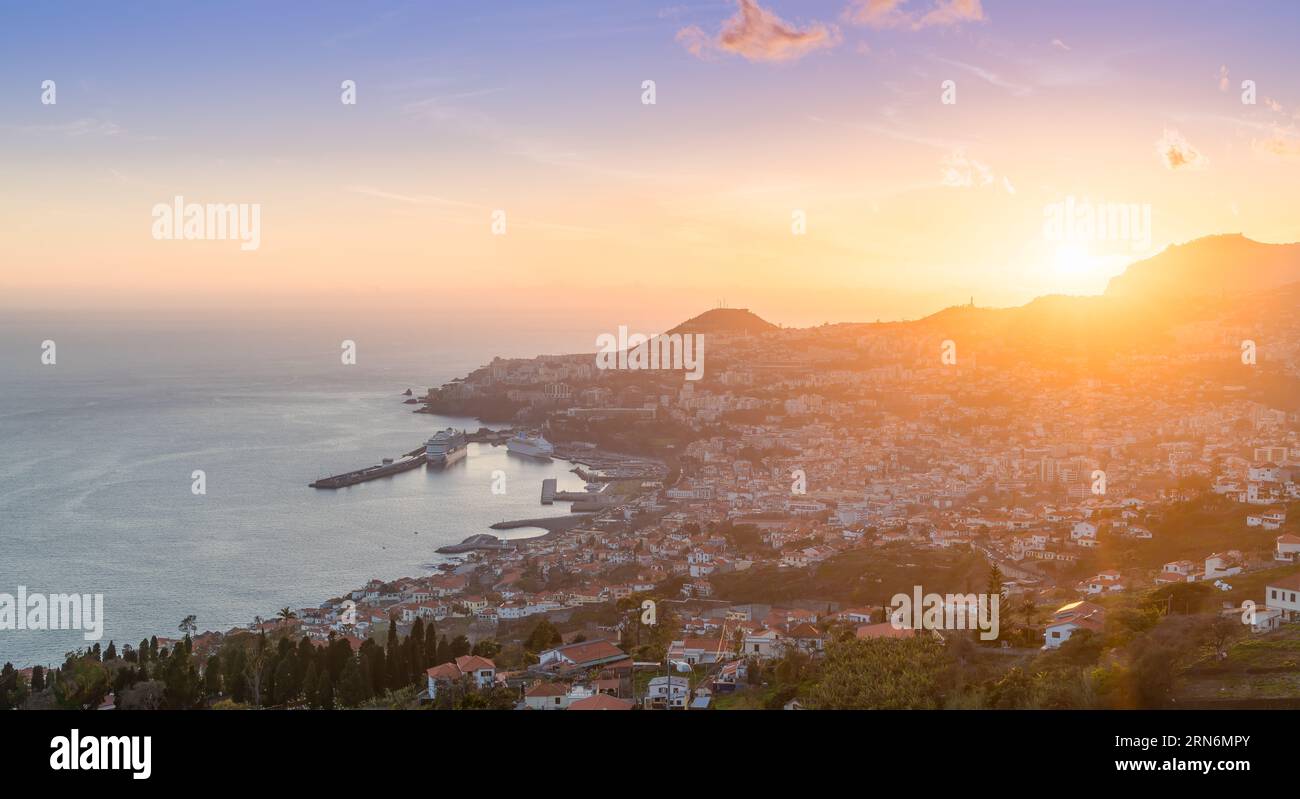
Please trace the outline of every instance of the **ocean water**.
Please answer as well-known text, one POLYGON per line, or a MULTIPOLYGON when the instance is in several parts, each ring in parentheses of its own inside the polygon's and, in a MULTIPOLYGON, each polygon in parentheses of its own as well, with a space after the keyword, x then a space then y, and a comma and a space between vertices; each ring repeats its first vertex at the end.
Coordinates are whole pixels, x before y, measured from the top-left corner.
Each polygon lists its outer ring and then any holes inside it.
MULTIPOLYGON (((420 575, 445 559, 433 550, 487 529, 498 520, 566 514, 568 505, 540 506, 541 480, 556 476, 562 488, 582 488, 565 462, 538 463, 487 445, 471 444, 467 458, 444 471, 421 469, 336 491, 308 489, 312 479, 400 456, 446 425, 477 429, 478 421, 414 414, 399 392, 439 384, 488 360, 450 351, 447 357, 359 345, 356 367, 339 363, 337 339, 267 345, 265 336, 222 338, 218 347, 200 337, 85 330, 59 330, 54 367, 39 364, 40 330, 5 336, 0 361, 0 593, 103 593, 105 628, 101 642, 136 643, 152 634, 175 635, 180 619, 195 613, 200 629, 224 630, 289 607, 312 606, 375 579, 420 575), (492 474, 499 469, 506 474, 506 494, 492 494, 492 474), (206 474, 206 495, 191 492, 195 469, 206 474)), ((66 651, 89 645, 78 631, 0 631, 0 663, 58 663, 66 651)), ((538 534, 533 529, 506 531, 509 538, 538 534)))

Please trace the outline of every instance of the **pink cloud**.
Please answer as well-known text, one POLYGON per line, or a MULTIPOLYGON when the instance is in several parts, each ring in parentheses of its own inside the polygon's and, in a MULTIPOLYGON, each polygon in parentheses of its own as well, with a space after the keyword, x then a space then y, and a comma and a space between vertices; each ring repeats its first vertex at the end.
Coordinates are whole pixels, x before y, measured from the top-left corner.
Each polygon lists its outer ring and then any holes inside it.
POLYGON ((696 57, 707 59, 718 51, 739 55, 751 61, 770 61, 775 62, 796 60, 816 50, 833 48, 841 42, 841 34, 837 27, 814 22, 803 28, 792 25, 758 4, 756 0, 737 0, 737 13, 724 22, 718 36, 712 37, 696 25, 688 26, 678 31, 675 39, 696 57))
POLYGON ((881 29, 901 29, 918 30, 929 27, 958 25, 965 22, 979 22, 987 19, 982 8, 981 0, 937 0, 924 12, 906 9, 908 0, 852 0, 845 10, 845 17, 850 23, 881 29))
POLYGON ((1203 168, 1208 162, 1205 156, 1188 142, 1178 131, 1166 129, 1161 137, 1156 143, 1156 150, 1162 161, 1168 169, 1173 170, 1203 168))

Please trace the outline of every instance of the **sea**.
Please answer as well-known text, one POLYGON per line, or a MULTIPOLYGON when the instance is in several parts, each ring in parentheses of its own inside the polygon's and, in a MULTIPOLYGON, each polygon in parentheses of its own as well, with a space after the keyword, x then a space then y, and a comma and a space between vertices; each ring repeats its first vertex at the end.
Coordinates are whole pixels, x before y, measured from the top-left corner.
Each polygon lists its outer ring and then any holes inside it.
MULTIPOLYGON (((0 326, 0 593, 103 594, 104 628, 100 645, 134 643, 153 635, 177 637, 180 620, 193 614, 200 630, 225 630, 276 614, 281 607, 308 608, 377 579, 425 575, 449 559, 435 549, 485 531, 497 521, 567 514, 568 504, 540 505, 542 479, 556 477, 561 489, 581 490, 582 482, 564 461, 538 462, 486 444, 470 444, 467 458, 444 470, 420 469, 338 490, 309 489, 314 479, 400 457, 446 426, 477 430, 478 420, 413 413, 402 393, 411 388, 417 395, 486 363, 493 354, 441 336, 436 342, 355 338, 356 364, 344 364, 341 335, 158 329, 87 324, 44 327, 28 324, 0 326), (54 364, 41 363, 48 342, 54 342, 54 364), (202 472, 204 492, 196 493, 197 472, 202 472)), ((92 645, 81 631, 0 630, 0 662, 60 664, 67 652, 92 645)), ((500 532, 511 539, 543 533, 537 527, 500 532)))

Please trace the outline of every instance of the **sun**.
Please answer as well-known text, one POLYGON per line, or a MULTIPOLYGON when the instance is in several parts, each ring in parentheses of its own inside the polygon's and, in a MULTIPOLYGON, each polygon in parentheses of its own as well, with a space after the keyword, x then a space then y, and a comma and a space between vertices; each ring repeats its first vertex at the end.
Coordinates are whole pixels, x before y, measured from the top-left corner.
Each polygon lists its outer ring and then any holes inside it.
POLYGON ((1083 276, 1092 272, 1096 266, 1095 261, 1091 256, 1086 248, 1073 245, 1064 245, 1057 248, 1054 257, 1054 269, 1060 275, 1075 277, 1083 276))

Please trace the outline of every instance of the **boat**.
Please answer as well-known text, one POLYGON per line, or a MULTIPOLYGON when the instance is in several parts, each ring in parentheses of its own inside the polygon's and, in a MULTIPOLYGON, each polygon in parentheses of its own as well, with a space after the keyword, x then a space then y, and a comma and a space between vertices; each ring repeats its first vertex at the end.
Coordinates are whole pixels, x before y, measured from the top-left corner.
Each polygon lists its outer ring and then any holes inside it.
POLYGON ((533 458, 549 461, 554 453, 554 446, 540 434, 531 434, 519 431, 507 441, 507 448, 509 452, 533 458))
POLYGON ((437 433, 426 442, 426 461, 432 466, 446 467, 464 458, 467 453, 467 441, 464 431, 448 428, 437 433))

